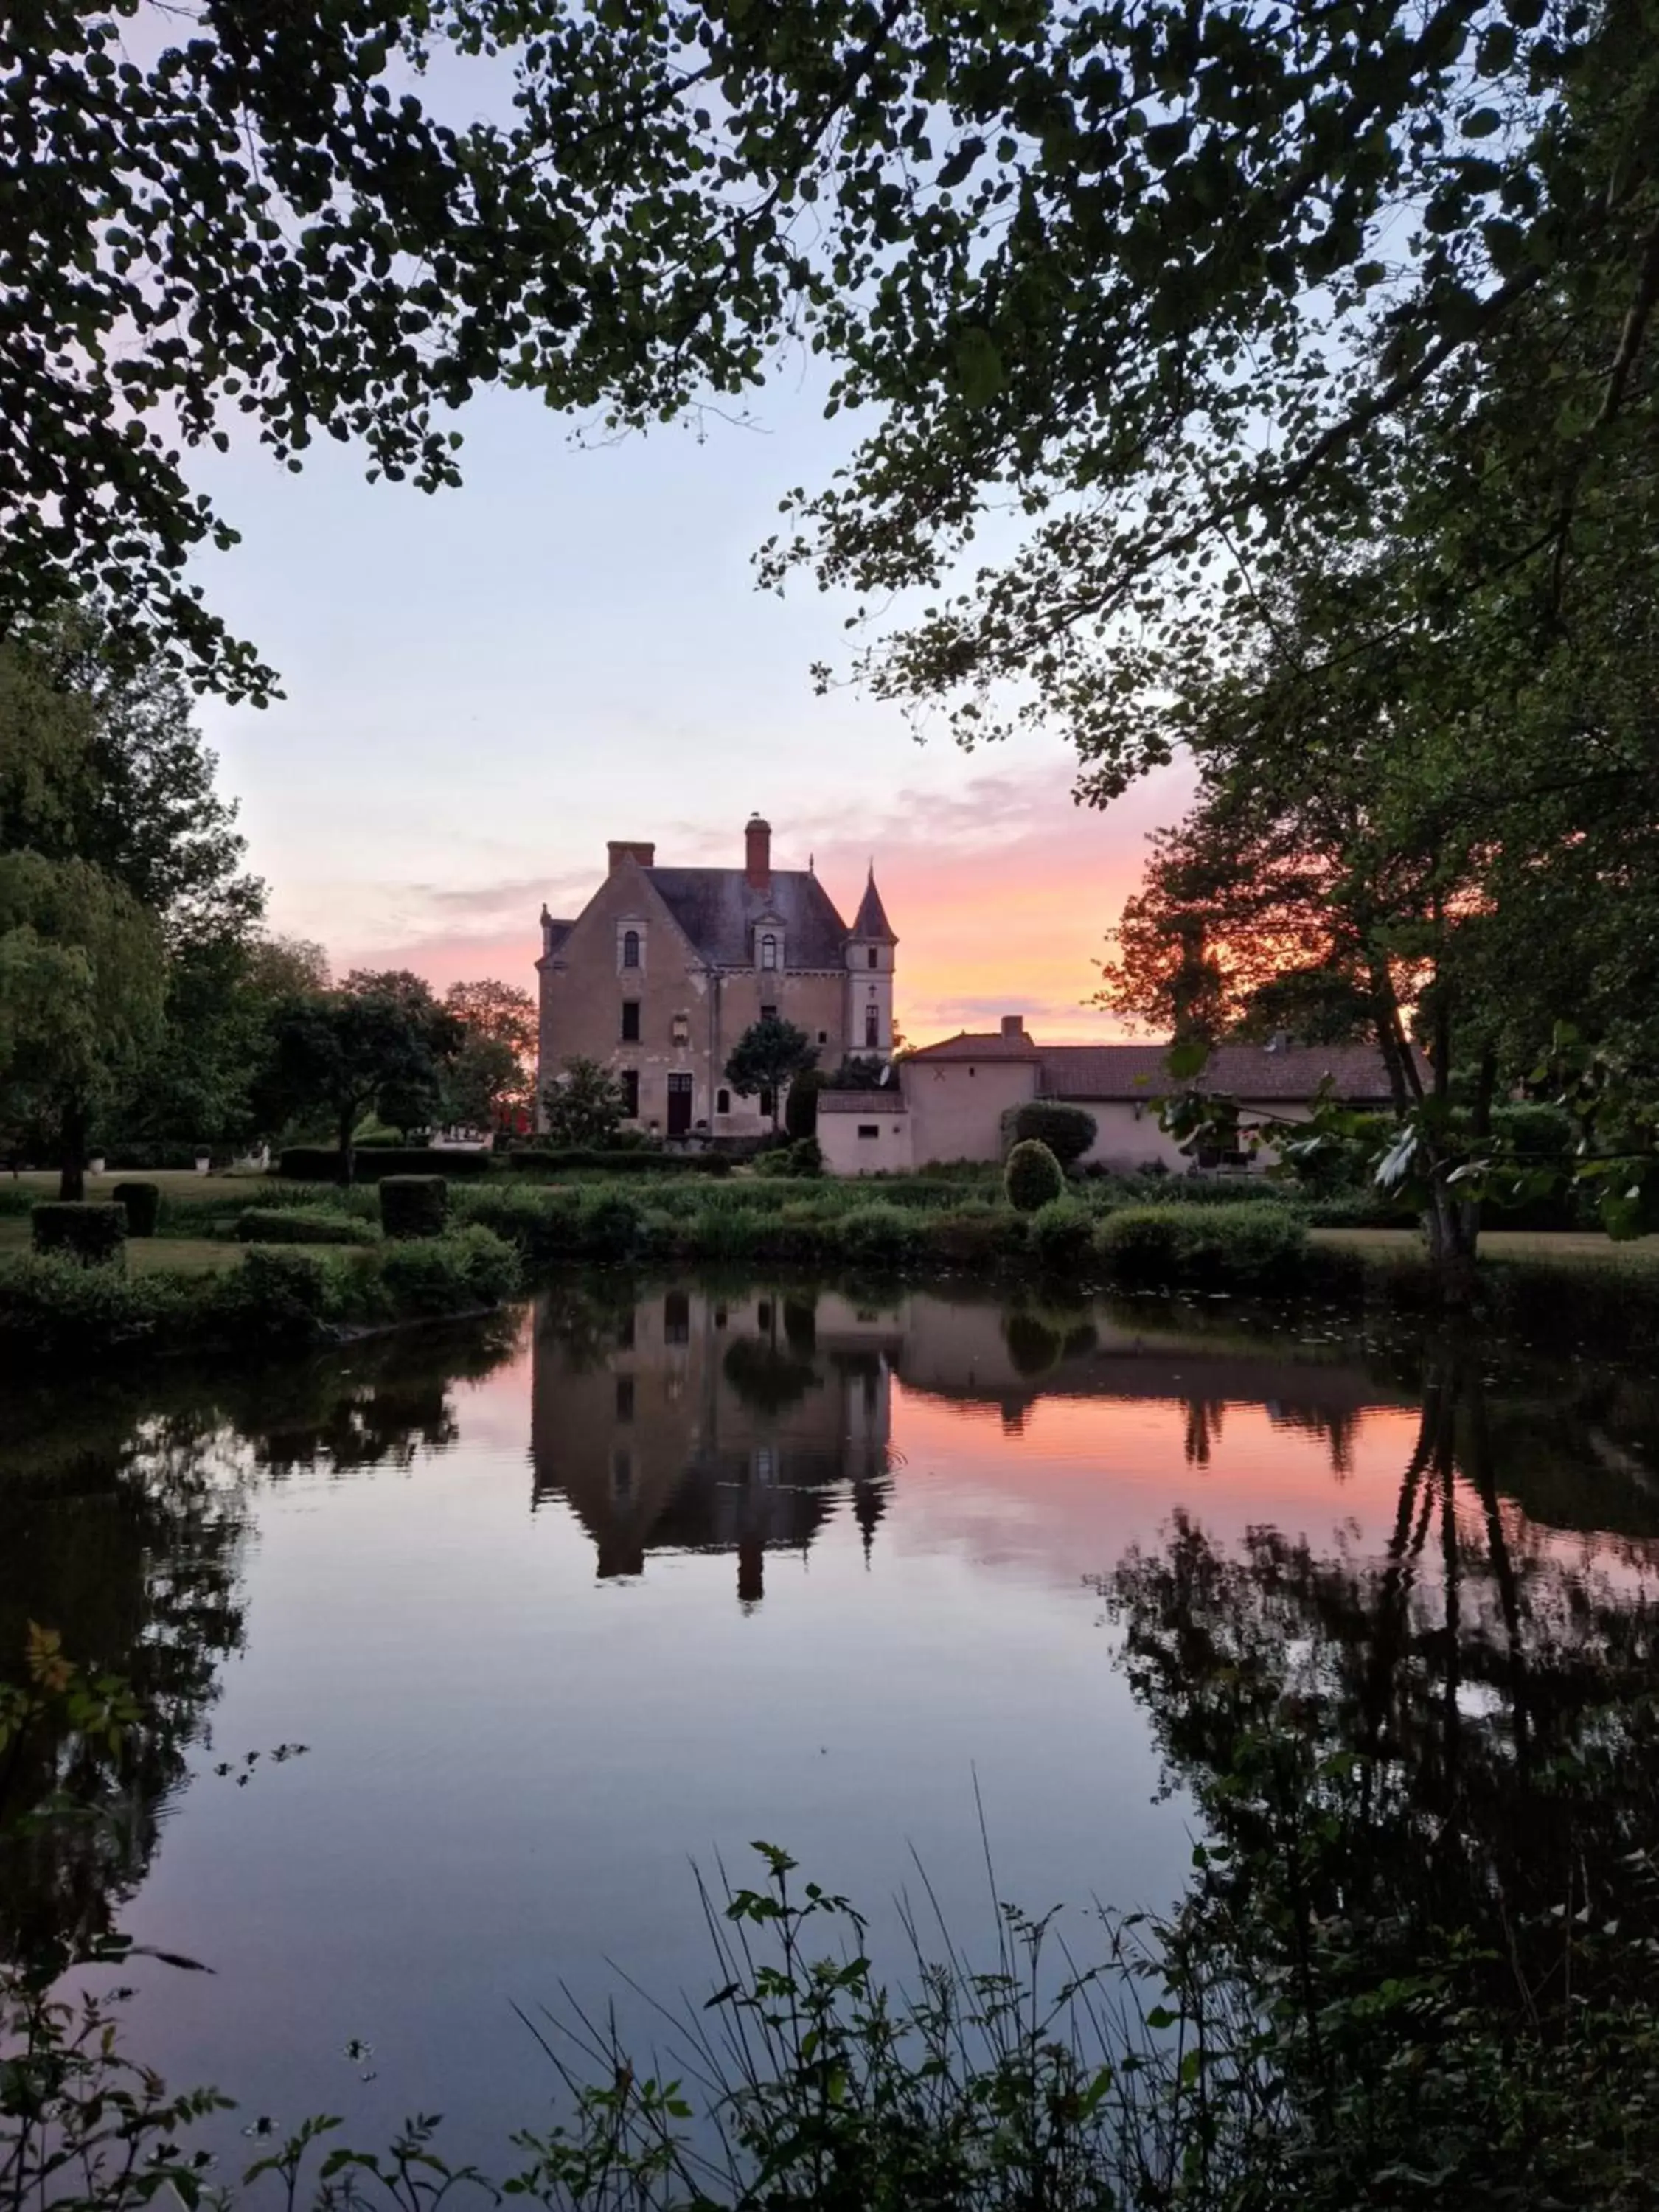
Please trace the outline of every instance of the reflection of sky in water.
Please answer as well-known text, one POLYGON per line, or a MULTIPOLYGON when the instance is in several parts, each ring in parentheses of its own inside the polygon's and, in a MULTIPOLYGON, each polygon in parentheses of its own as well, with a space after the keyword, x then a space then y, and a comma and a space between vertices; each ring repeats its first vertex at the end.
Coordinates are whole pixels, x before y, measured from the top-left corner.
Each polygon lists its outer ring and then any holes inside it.
MULTIPOLYGON (((143 1972, 142 2049, 174 2078, 211 2078, 286 2122, 326 2103, 366 2139, 416 2108, 468 2114, 453 2147, 500 2163, 506 2131, 545 2109, 546 2069, 510 2007, 616 1996, 647 2032, 619 1973, 666 1998, 709 1984, 690 1863, 750 1880, 750 1840, 775 1840, 876 1915, 878 1945, 894 1936, 888 1902, 923 1863, 957 1935, 988 1937, 976 1787, 1004 1893, 1031 1907, 1164 1902, 1187 1871, 1186 1811, 1168 1801, 1091 1582, 1185 1507, 1224 1540, 1267 1522, 1323 1551, 1374 1555, 1386 1540, 1419 1427, 1415 1403, 1320 1351, 1224 1335, 1147 1338, 1104 1316, 1012 1329, 994 1305, 916 1297, 874 1313, 825 1295, 804 1314, 756 1293, 653 1297, 571 1345, 544 1315, 495 1373, 453 1384, 436 1439, 375 1466, 298 1465, 257 1490, 246 1569, 246 1633, 128 1927, 138 1940, 202 1958, 212 1977, 143 1972), (310 1753, 240 1790, 205 1776, 213 1762, 299 1738, 310 1753), (371 2084, 340 2054, 355 2035, 375 2047, 371 2084)), ((1551 1534, 1504 1507, 1522 1559, 1555 1547, 1588 1561, 1591 1540, 1551 1534)), ((1650 1581, 1648 1546, 1635 1540, 1596 1569, 1650 1581)))

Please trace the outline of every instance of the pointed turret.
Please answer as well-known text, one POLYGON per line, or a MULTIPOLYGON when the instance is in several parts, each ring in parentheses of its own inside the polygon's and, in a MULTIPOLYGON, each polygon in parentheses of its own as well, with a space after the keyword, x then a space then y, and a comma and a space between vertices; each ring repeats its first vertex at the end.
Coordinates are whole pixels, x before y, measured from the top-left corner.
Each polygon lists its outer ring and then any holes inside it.
POLYGON ((872 863, 864 895, 849 936, 854 941, 895 945, 897 940, 886 915, 876 884, 872 863))

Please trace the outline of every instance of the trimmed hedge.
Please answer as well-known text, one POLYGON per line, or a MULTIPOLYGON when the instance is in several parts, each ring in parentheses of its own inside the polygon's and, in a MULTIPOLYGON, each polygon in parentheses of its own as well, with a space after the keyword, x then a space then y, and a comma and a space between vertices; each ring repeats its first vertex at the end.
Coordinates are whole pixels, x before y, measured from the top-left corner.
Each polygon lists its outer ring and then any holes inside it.
POLYGON ((1004 1177, 1005 1189, 1009 1202, 1018 1212, 1030 1214, 1060 1197, 1064 1190, 1064 1175, 1055 1154, 1042 1142, 1027 1139, 1017 1143, 1008 1155, 1004 1177))
POLYGON ((381 1225, 386 1237, 398 1240, 434 1237, 443 1234, 448 1211, 448 1191, 446 1179, 437 1175, 401 1176, 382 1177, 379 1186, 381 1225))
POLYGON ((128 1234, 134 1237, 153 1237, 155 1234, 160 1212, 161 1194, 159 1185, 145 1181, 125 1181, 114 1185, 111 1196, 112 1202, 125 1206, 128 1234))
POLYGON ((60 1254, 85 1265, 124 1264, 128 1224, 125 1206, 107 1201, 41 1201, 31 1208, 32 1244, 36 1254, 60 1254))
POLYGON ((344 1214, 289 1207, 252 1207, 244 1209, 236 1219, 234 1233, 238 1242, 263 1244, 328 1244, 362 1246, 376 1242, 372 1224, 344 1214))
MULTIPOLYGON (((448 1176, 482 1176, 489 1171, 491 1156, 488 1151, 378 1146, 354 1148, 355 1175, 361 1181, 376 1181, 391 1175, 441 1174, 448 1176)), ((337 1149, 301 1146, 286 1148, 280 1155, 276 1171, 284 1177, 320 1182, 339 1182, 342 1159, 337 1149)))
POLYGON ((508 1152, 508 1165, 514 1170, 554 1174, 569 1171, 594 1171, 609 1175, 699 1174, 718 1176, 731 1175, 733 1162, 726 1153, 715 1152, 672 1153, 653 1150, 601 1150, 529 1147, 508 1152))

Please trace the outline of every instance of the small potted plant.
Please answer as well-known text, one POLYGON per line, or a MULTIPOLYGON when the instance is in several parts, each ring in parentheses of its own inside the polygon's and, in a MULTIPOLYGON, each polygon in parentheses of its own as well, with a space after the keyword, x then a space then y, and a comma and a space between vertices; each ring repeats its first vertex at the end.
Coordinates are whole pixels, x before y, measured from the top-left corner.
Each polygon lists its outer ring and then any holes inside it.
POLYGON ((198 1175, 207 1175, 210 1170, 210 1152, 206 1146, 198 1145, 194 1155, 194 1171, 198 1175))

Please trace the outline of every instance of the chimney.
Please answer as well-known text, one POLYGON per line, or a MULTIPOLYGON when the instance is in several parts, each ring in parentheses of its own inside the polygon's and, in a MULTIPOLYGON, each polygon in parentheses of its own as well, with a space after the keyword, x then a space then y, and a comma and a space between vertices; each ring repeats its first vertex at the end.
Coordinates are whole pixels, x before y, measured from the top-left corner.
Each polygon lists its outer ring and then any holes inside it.
POLYGON ((1292 1043, 1291 1034, 1285 1030, 1280 1030, 1273 1033, 1263 1048, 1267 1054, 1281 1054, 1290 1052, 1292 1043))
POLYGON ((626 860, 632 860, 643 869, 654 866, 654 842, 611 840, 608 842, 608 873, 615 873, 626 860))
POLYGON ((745 878, 750 889, 761 893, 769 892, 771 884, 770 848, 770 826, 763 817, 755 813, 745 824, 745 878))
POLYGON ((1001 1017, 1000 1030, 1003 1039, 1017 1042, 1025 1041, 1025 1030, 1023 1015, 1012 1014, 1001 1017))

